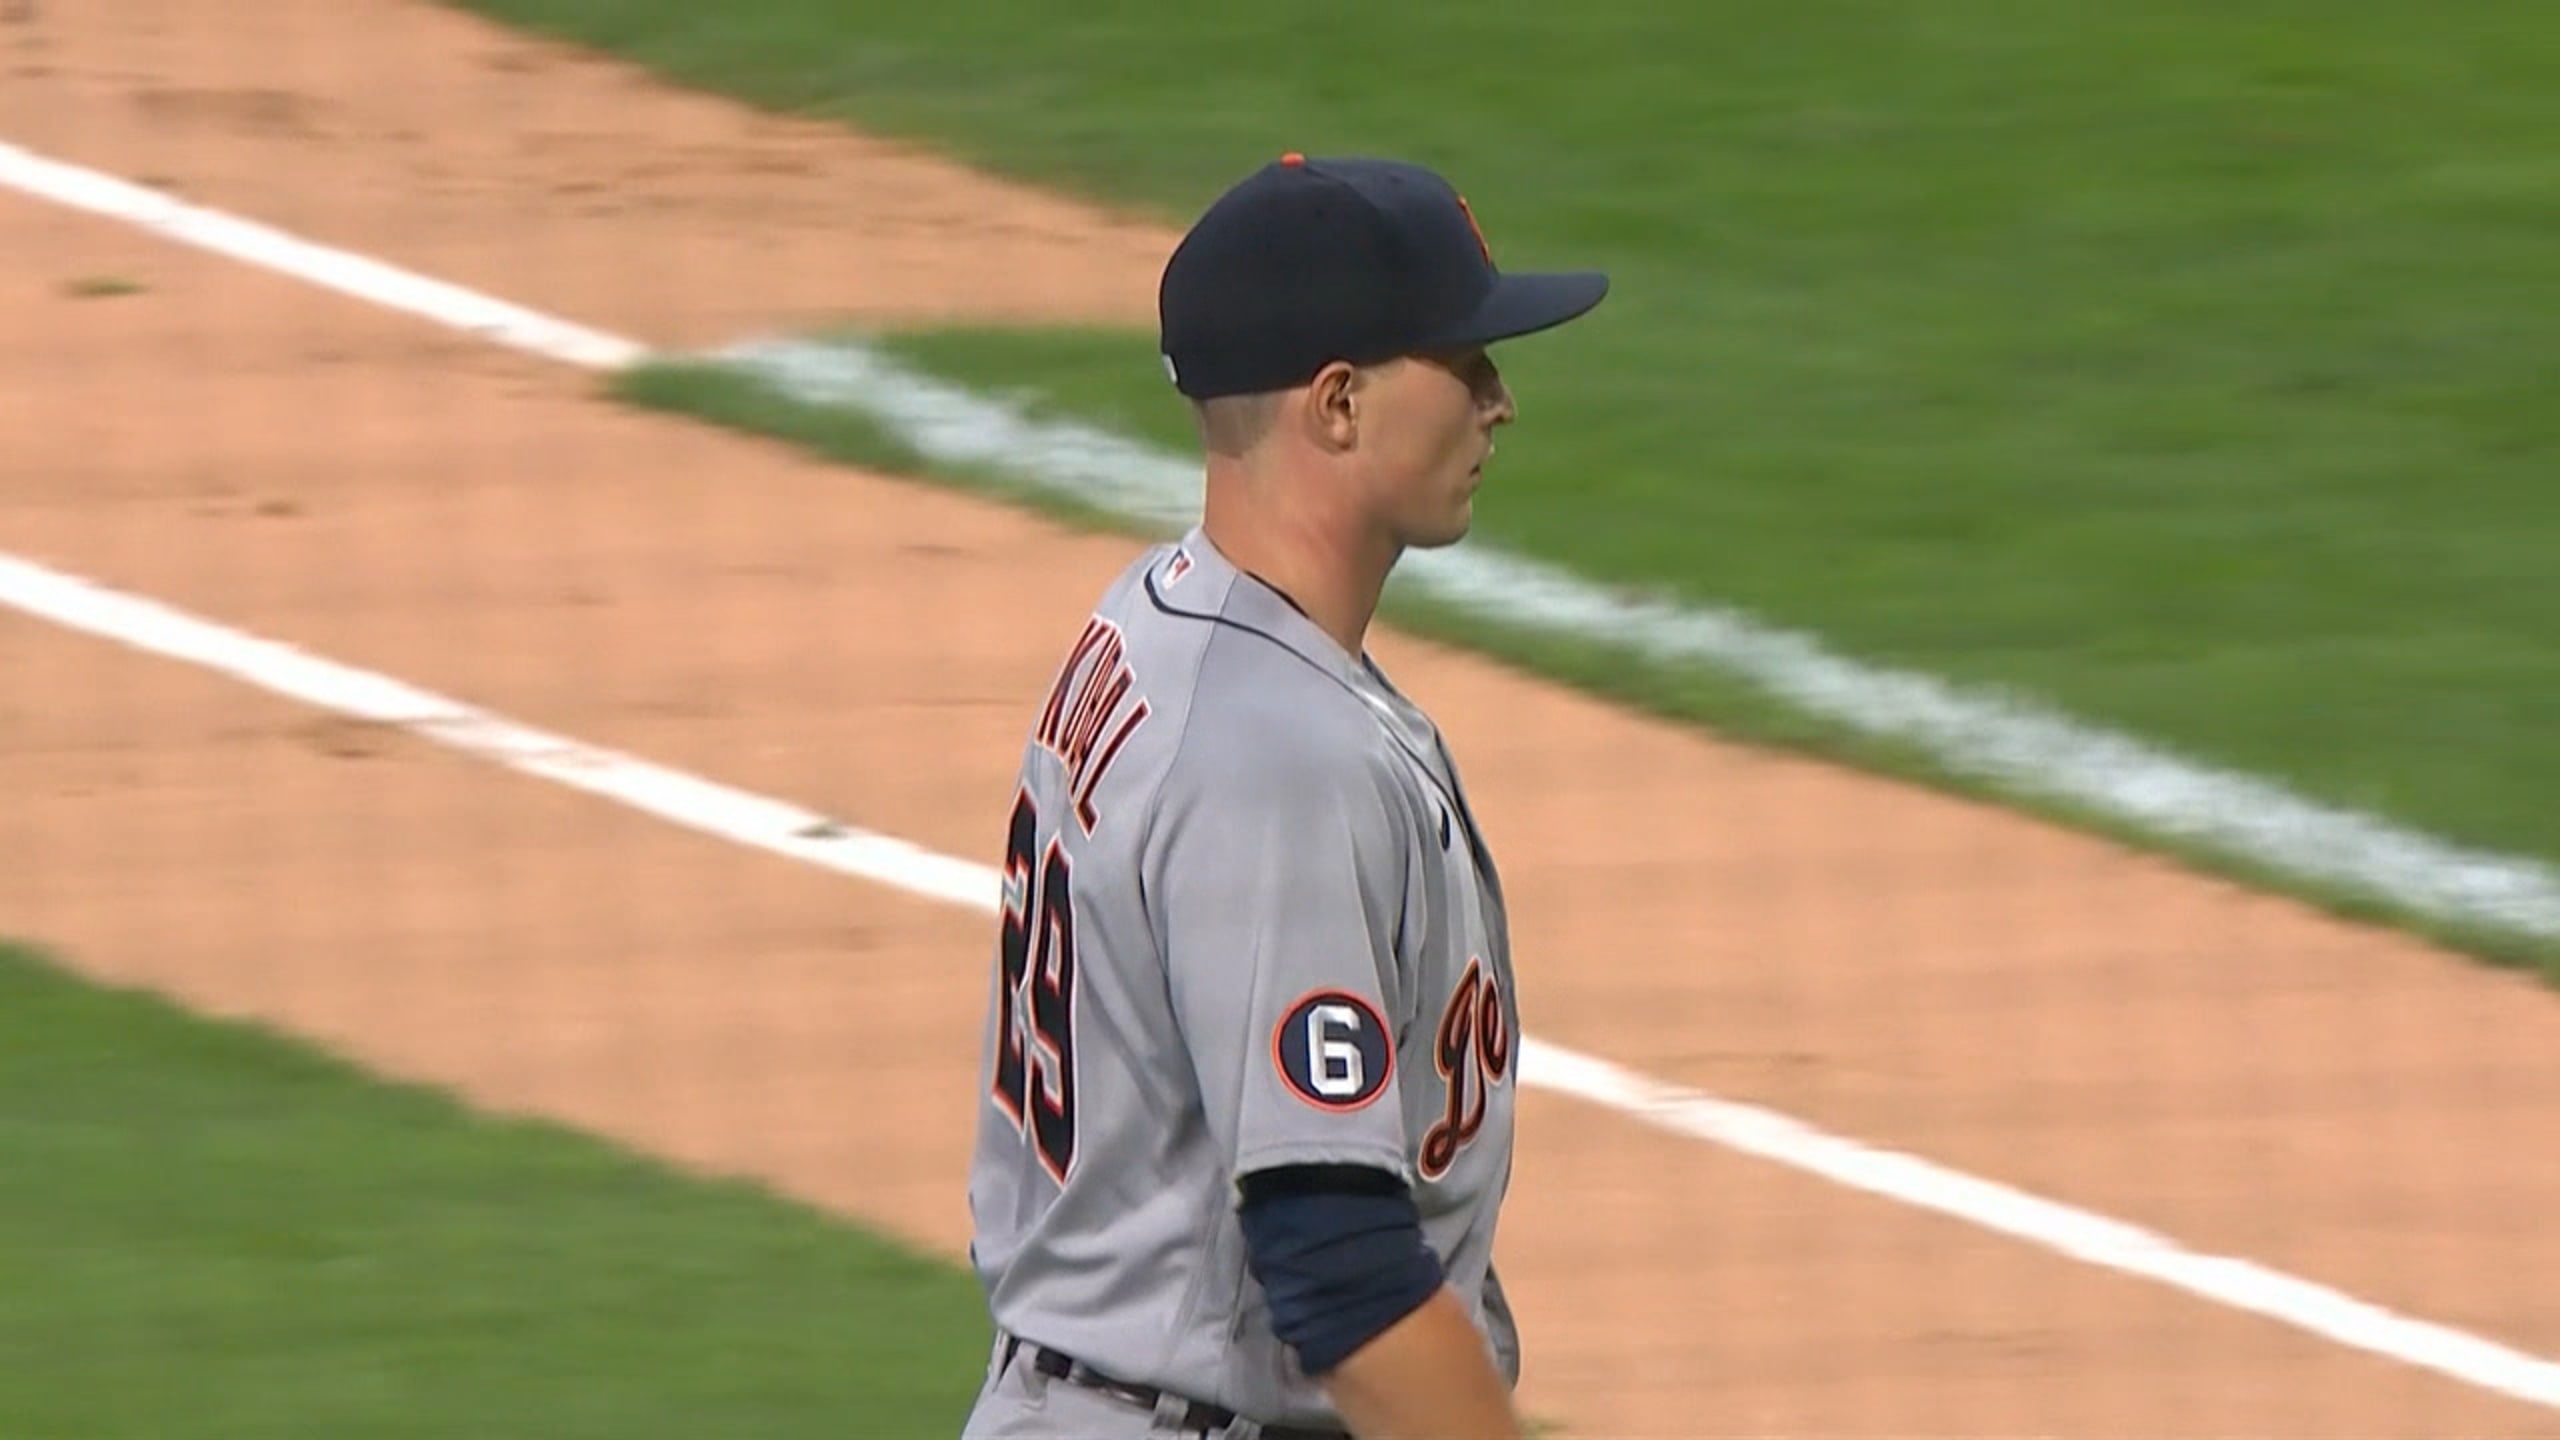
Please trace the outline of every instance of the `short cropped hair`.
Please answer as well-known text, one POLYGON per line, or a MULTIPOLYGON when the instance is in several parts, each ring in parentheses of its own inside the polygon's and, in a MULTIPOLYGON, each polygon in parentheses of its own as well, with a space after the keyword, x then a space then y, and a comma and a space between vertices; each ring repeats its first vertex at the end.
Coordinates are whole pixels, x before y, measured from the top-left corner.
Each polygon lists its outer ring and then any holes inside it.
POLYGON ((1193 403, 1203 443, 1209 453, 1230 458, 1243 457, 1267 436, 1278 418, 1283 392, 1271 391, 1213 398, 1193 403))

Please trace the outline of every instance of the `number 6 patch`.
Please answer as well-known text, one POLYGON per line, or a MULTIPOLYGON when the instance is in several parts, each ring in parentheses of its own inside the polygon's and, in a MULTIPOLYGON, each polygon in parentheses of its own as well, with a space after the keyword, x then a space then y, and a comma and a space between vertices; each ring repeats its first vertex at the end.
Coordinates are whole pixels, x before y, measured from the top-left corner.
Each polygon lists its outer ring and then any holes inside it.
POLYGON ((1273 1035, 1274 1062, 1289 1088, 1300 1099, 1325 1111, 1348 1112, 1364 1108, 1386 1090, 1393 1071, 1393 1046, 1386 1024, 1374 1005, 1349 991, 1316 991, 1299 1000, 1279 1023, 1273 1035))

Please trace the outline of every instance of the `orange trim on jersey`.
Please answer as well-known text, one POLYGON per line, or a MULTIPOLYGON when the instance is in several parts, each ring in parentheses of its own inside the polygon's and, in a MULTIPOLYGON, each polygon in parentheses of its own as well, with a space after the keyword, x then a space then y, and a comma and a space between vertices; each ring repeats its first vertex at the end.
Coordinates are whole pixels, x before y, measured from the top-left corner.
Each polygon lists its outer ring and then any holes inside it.
MULTIPOLYGON (((1023 1090, 1030 1088, 1030 1047, 1023 1035, 1030 1028, 1028 983, 1032 938, 1029 929, 1037 868, 1025 860, 1017 871, 1015 858, 1009 852, 1004 870, 1006 894, 1000 897, 1000 950, 1011 943, 1011 932, 1021 932, 1026 973, 1019 980, 1006 974, 1000 958, 997 970, 999 1001, 995 1019, 997 1058, 988 1082, 991 1095, 1017 1133, 1026 1133, 1028 1113, 1011 1088, 1002 1083, 1008 1062, 1021 1073, 1023 1090)), ((1022 785, 1009 812, 1009 830, 1027 808, 1036 811, 1036 801, 1028 785, 1022 785)))
POLYGON ((1083 832, 1090 837, 1100 818, 1093 804, 1093 797, 1107 771, 1130 736, 1150 714, 1149 704, 1142 698, 1086 770, 1074 799, 1074 809, 1083 832))
POLYGON ((1509 1069, 1510 1045, 1500 985, 1480 956, 1473 956, 1453 990, 1433 1034, 1433 1061, 1446 1089, 1443 1112, 1425 1131, 1417 1153, 1417 1171, 1423 1179, 1435 1182, 1448 1175, 1467 1146, 1479 1135, 1490 1111, 1491 1091, 1500 1086, 1509 1069))
POLYGON ((1271 1041, 1272 1062, 1286 1088, 1297 1098, 1315 1108, 1335 1114, 1351 1114, 1366 1108, 1391 1089, 1396 1062, 1393 1035, 1378 1008, 1360 995, 1329 987, 1306 992, 1288 1008, 1273 1029, 1271 1041), (1364 1095, 1348 1101, 1336 1101, 1301 1088, 1289 1072, 1283 1047, 1292 1019, 1317 999, 1342 1001, 1359 1011, 1379 1036, 1386 1060, 1376 1084, 1364 1095))

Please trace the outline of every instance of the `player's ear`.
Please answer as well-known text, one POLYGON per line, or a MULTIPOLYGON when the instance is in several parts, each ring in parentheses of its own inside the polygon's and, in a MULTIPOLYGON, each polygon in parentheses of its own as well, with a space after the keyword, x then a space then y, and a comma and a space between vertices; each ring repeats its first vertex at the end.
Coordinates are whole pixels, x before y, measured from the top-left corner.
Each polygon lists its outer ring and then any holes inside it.
POLYGON ((1319 370, 1305 388, 1301 413, 1311 440, 1327 451, 1339 453, 1353 448, 1358 437, 1362 396, 1362 374, 1348 362, 1334 361, 1319 370))

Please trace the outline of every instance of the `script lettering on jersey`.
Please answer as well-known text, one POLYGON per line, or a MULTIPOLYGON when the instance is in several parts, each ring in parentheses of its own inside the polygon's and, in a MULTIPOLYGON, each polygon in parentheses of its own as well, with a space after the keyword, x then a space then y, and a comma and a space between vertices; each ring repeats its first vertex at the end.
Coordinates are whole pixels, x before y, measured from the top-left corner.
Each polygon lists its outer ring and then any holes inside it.
POLYGON ((1066 770, 1077 821, 1086 835, 1091 835, 1100 820, 1092 799, 1105 773, 1150 711, 1143 698, 1125 706, 1135 683, 1119 627, 1097 615, 1090 620, 1059 672, 1035 730, 1036 742, 1059 759, 1066 770))
POLYGON ((1445 1177, 1466 1145, 1481 1131, 1488 1108, 1490 1090, 1506 1081, 1511 1063, 1511 1038, 1501 987, 1480 959, 1472 959, 1443 1012, 1433 1040, 1434 1065, 1446 1085, 1446 1112, 1424 1134, 1418 1157, 1418 1171, 1424 1180, 1435 1181, 1445 1177))

